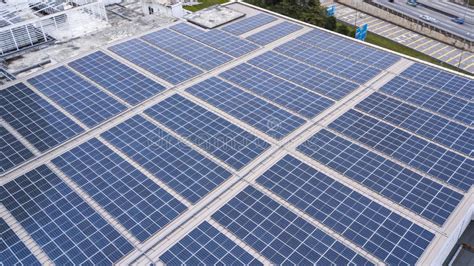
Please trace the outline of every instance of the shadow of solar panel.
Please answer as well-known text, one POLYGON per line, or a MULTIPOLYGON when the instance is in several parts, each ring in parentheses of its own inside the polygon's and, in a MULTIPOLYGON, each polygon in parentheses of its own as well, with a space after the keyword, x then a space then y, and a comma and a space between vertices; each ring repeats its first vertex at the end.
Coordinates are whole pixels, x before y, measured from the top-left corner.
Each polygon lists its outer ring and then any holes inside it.
POLYGON ((15 233, 4 220, 0 217, 0 230, 1 234, 0 245, 2 247, 1 252, 1 263, 4 265, 41 265, 41 264, 15 233))
POLYGON ((2 148, 2 152, 3 158, 0 159, 0 174, 15 166, 20 164, 34 156, 34 154, 28 149, 5 128, 0 125, 0 147, 2 148))
POLYGON ((69 63, 69 66, 95 82, 131 105, 136 105, 144 101, 165 90, 164 86, 148 78, 142 74, 116 60, 102 52, 98 51, 69 63))
POLYGON ((361 265, 373 265, 368 260, 314 226, 251 186, 248 186, 219 210, 211 216, 213 218, 247 244, 259 252, 273 263, 278 264, 307 265, 313 264, 322 265, 346 265, 350 264, 361 265))
POLYGON ((28 82, 38 89, 42 93, 50 98, 89 127, 93 127, 107 120, 128 108, 109 95, 77 75, 66 67, 62 66, 29 79, 28 82))
POLYGON ((177 217, 188 208, 130 164, 98 140, 94 138, 84 143, 56 158, 51 161, 58 167, 87 193, 140 241, 144 241, 177 217))
POLYGON ((291 156, 287 155, 258 178, 256 181, 330 228, 344 236, 386 263, 392 265, 406 264, 414 265, 434 237, 434 234, 351 189, 291 156))
POLYGON ((245 122, 272 137, 278 139, 282 139, 306 122, 306 121, 257 97, 215 77, 212 77, 208 79, 190 87, 185 91, 213 105, 236 118, 245 122))
POLYGON ((225 235, 205 221, 174 245, 160 257, 161 261, 168 265, 214 265, 218 264, 231 265, 264 265, 235 243, 225 235))
POLYGON ((222 30, 230 33, 236 35, 241 35, 245 33, 274 21, 278 19, 277 18, 263 13, 259 13, 259 14, 243 19, 237 20, 236 22, 232 23, 220 28, 222 30))
POLYGON ((83 129, 64 114, 58 110, 22 83, 18 83, 0 91, 0 116, 40 151, 43 152, 68 140, 84 131, 83 129))
POLYGON ((269 28, 265 29, 250 36, 245 39, 247 39, 260 45, 266 45, 291 34, 303 28, 302 26, 285 21, 269 28))
POLYGON ((167 184, 190 202, 195 203, 205 196, 231 176, 229 172, 212 161, 197 152, 190 147, 175 138, 141 116, 138 115, 131 118, 100 135, 111 143, 158 178, 167 184))
POLYGON ((47 166, 43 165, 7 183, 1 187, 1 201, 9 211, 55 264, 61 265, 68 264, 100 264, 109 265, 114 263, 132 250, 133 246, 124 238, 57 176, 47 166))

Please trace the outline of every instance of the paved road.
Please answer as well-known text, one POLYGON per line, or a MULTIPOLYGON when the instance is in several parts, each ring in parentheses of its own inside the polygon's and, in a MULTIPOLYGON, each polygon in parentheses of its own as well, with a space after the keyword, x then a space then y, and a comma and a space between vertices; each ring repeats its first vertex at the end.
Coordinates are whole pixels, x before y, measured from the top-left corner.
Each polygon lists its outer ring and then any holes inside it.
POLYGON ((474 41, 474 25, 472 19, 474 11, 472 10, 465 10, 461 5, 461 9, 457 4, 439 1, 418 1, 421 3, 445 10, 450 10, 450 13, 456 13, 452 11, 454 10, 457 12, 462 11, 462 14, 452 14, 463 18, 465 14, 468 22, 462 25, 452 22, 451 17, 441 13, 420 5, 413 7, 406 4, 406 0, 395 0, 392 4, 386 0, 373 0, 376 2, 387 7, 417 19, 421 15, 426 15, 435 18, 437 22, 424 22, 436 27, 453 33, 466 39, 467 40, 474 41))

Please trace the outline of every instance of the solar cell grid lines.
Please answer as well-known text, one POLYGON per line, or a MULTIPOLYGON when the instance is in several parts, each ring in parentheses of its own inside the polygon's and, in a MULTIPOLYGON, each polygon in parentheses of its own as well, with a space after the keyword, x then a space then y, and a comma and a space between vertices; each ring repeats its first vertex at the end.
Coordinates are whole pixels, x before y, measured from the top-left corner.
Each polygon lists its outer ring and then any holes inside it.
POLYGON ((415 264, 435 235, 377 203, 298 160, 290 155, 287 155, 279 161, 257 179, 256 181, 330 228, 341 234, 388 264, 415 264))
POLYGON ((230 24, 223 27, 221 27, 221 30, 237 35, 241 35, 247 32, 255 29, 269 23, 274 21, 278 19, 277 18, 273 16, 267 14, 261 13, 258 14, 244 19, 240 19, 236 22, 230 24))
POLYGON ((1 259, 2 264, 7 265, 42 265, 31 252, 28 248, 19 238, 6 222, 4 219, 0 218, 0 230, 1 234, 0 245, 2 248, 0 253, 1 259))
POLYGON ((235 169, 239 170, 257 157, 268 148, 270 144, 235 125, 187 99, 182 96, 176 94, 172 96, 146 110, 145 113, 164 125, 229 165, 235 169))
POLYGON ((295 112, 307 118, 313 118, 331 106, 335 102, 324 97, 272 75, 264 71, 245 63, 243 63, 235 67, 220 74, 220 76, 242 87, 270 100, 295 112))
POLYGON ((127 120, 102 134, 105 139, 150 172, 155 176, 192 203, 195 203, 205 196, 232 175, 229 172, 164 131, 141 116, 137 115, 127 120))
POLYGON ((220 264, 221 263, 225 265, 264 265, 259 261, 206 221, 205 221, 189 233, 158 258, 167 265, 197 265, 201 264, 210 265, 220 264))
POLYGON ((215 213, 211 217, 265 257, 275 264, 309 264, 328 265, 332 264, 341 265, 353 264, 358 265, 372 265, 371 262, 311 224, 251 186, 247 186, 246 188, 215 213))
POLYGON ((160 187, 98 140, 94 138, 51 161, 76 183, 140 241, 144 241, 169 223, 188 208, 160 187))
POLYGON ((210 70, 230 61, 233 59, 231 56, 224 54, 190 38, 187 37, 168 29, 164 29, 148 34, 141 38, 146 41, 163 49, 197 66, 206 70, 210 70))
POLYGON ((9 169, 14 167, 33 157, 35 155, 27 148, 5 128, 2 126, 0 126, 0 144, 2 156, 0 160, 0 174, 8 170, 9 169))
POLYGON ((273 138, 280 139, 285 137, 297 128, 305 123, 306 121, 286 111, 236 87, 218 78, 213 77, 190 87, 185 91, 215 106, 225 112, 255 127, 273 138))
POLYGON ((418 174, 364 148, 332 133, 327 130, 323 129, 298 147, 297 149, 311 158, 329 167, 351 179, 369 188, 374 191, 437 224, 443 225, 446 220, 462 199, 463 195, 452 190, 418 174))
POLYGON ((38 89, 42 93, 50 98, 89 127, 93 127, 99 124, 125 110, 127 107, 119 102, 115 99, 82 78, 66 67, 62 66, 29 79, 28 82, 38 89))
POLYGON ((170 83, 175 85, 190 79, 198 75, 202 74, 202 71, 195 67, 180 60, 153 47, 145 42, 138 39, 134 39, 117 44, 108 49, 122 57, 146 70, 160 78, 170 83))
POLYGON ((70 139, 84 131, 84 130, 67 116, 61 112, 22 83, 18 83, 5 89, 0 90, 0 116, 40 151, 43 152, 60 144, 70 139))
POLYGON ((116 60, 110 56, 102 52, 98 51, 69 63, 69 66, 95 82, 131 105, 136 105, 165 90, 164 86, 148 78, 142 74, 116 60))
POLYGON ((256 33, 246 38, 249 40, 260 45, 266 45, 275 41, 291 34, 303 28, 302 26, 292 23, 285 21, 256 33))

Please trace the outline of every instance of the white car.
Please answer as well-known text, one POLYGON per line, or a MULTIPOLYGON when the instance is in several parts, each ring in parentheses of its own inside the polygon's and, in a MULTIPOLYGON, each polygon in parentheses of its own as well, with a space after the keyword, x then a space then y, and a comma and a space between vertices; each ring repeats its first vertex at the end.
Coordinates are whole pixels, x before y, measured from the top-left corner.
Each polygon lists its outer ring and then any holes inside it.
POLYGON ((419 18, 426 21, 434 23, 438 22, 437 21, 436 19, 427 15, 419 15, 419 18))

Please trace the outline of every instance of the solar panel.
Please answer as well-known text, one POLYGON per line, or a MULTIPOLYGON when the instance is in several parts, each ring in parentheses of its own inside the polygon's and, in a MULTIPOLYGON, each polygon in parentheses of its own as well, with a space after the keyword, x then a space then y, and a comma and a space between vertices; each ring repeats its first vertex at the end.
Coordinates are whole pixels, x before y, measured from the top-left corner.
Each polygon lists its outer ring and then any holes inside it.
POLYGON ((249 40, 263 46, 289 35, 303 28, 302 26, 291 23, 287 21, 280 23, 269 28, 256 33, 246 38, 249 40))
POLYGON ((34 156, 34 154, 27 148, 17 139, 4 127, 0 126, 0 145, 2 152, 2 157, 0 160, 0 174, 15 166, 20 164, 34 156))
POLYGON ((311 90, 322 94, 336 100, 342 99, 345 96, 359 87, 359 85, 350 81, 345 80, 299 62, 283 56, 271 51, 269 51, 248 61, 248 63, 295 83, 311 90))
POLYGON ((317 133, 298 147, 298 150, 315 160, 329 167, 351 179, 367 187, 389 199, 438 224, 442 225, 461 200, 463 195, 456 192, 378 155, 327 130, 323 129, 317 133))
POLYGON ((243 63, 235 67, 220 74, 220 76, 240 86, 291 110, 307 118, 313 118, 331 106, 335 102, 327 98, 321 96, 294 84, 272 75, 248 64, 243 63))
POLYGON ((43 165, 7 183, 1 187, 1 201, 14 217, 55 264, 111 264, 117 261, 134 248, 134 247, 73 191, 55 174, 47 166, 43 165))
POLYGON ((277 18, 263 13, 259 13, 259 14, 243 19, 238 20, 235 22, 231 24, 225 26, 221 28, 221 30, 237 35, 241 35, 245 33, 274 21, 278 19, 277 18))
POLYGON ((184 23, 180 23, 172 26, 169 28, 194 39, 230 55, 234 57, 239 57, 249 53, 257 49, 258 46, 250 42, 227 33, 217 29, 206 31, 197 28, 188 24, 184 23))
POLYGON ((473 125, 474 121, 474 104, 468 101, 434 89, 424 86, 401 77, 395 77, 382 87, 379 90, 390 95, 427 109, 441 114, 465 124, 469 125, 473 125))
POLYGON ((259 98, 215 77, 208 79, 190 87, 185 91, 215 106, 225 112, 247 123, 274 138, 279 139, 283 138, 305 123, 306 121, 259 98))
POLYGON ((99 204, 140 241, 144 241, 186 210, 186 206, 160 187, 98 140, 94 138, 52 160, 63 172, 83 189, 99 204))
POLYGON ((349 248, 278 203, 251 186, 247 186, 244 190, 232 199, 211 217, 265 257, 275 264, 310 265, 308 264, 328 265, 332 264, 339 265, 373 265, 369 261, 349 248))
POLYGON ((197 68, 161 51, 138 39, 134 39, 117 44, 108 49, 122 57, 135 64, 166 81, 172 84, 177 84, 190 79, 202 73, 202 71, 197 68))
POLYGON ((176 191, 185 198, 194 204, 232 175, 224 169, 175 138, 145 119, 138 115, 131 118, 102 134, 105 139, 138 163, 176 191))
POLYGON ((469 190, 474 181, 474 178, 470 175, 474 170, 474 161, 464 157, 442 147, 429 142, 413 134, 411 134, 371 117, 363 114, 355 110, 349 110, 329 125, 329 127, 345 135, 363 143, 379 151, 408 164, 409 165, 440 179, 456 187, 465 191, 469 190))
POLYGON ((232 60, 233 58, 192 39, 168 29, 164 29, 146 35, 141 38, 146 41, 161 48, 162 49, 203 69, 210 70, 215 68, 232 60))
POLYGON ((123 64, 102 52, 98 51, 69 63, 69 66, 95 82, 131 105, 136 105, 144 101, 165 90, 165 87, 131 68, 123 64))
POLYGON ((70 70, 63 66, 49 71, 27 80, 41 92, 50 98, 89 127, 93 127, 118 114, 126 109, 125 106, 90 83, 80 77, 70 70))
POLYGON ((74 122, 68 117, 62 113, 22 83, 18 83, 0 91, 0 116, 6 121, 18 132, 24 137, 40 151, 43 152, 64 142, 84 131, 81 127, 74 122))
POLYGON ((4 220, 0 217, 0 228, 1 236, 0 242, 1 250, 0 254, 2 265, 40 265, 40 263, 23 242, 19 238, 15 233, 4 220))
POLYGON ((159 257, 161 261, 168 265, 214 265, 218 264, 229 265, 264 265, 259 261, 206 221, 201 224, 159 257))
POLYGON ((404 103, 400 101, 375 92, 356 106, 357 109, 384 120, 396 126, 400 127, 443 145, 468 155, 471 156, 474 154, 474 142, 471 141, 474 139, 474 130, 463 125, 454 122, 416 107, 404 103))
POLYGON ((172 96, 146 110, 145 113, 187 139, 198 146, 212 154, 235 169, 240 169, 264 152, 271 145, 264 141, 245 131, 239 127, 218 116, 202 107, 179 95, 176 94, 172 96))
POLYGON ((414 265, 434 237, 434 234, 399 215, 346 186, 340 183, 291 156, 287 155, 257 179, 257 182, 286 200, 325 225, 349 239, 389 265, 409 264, 414 265))

